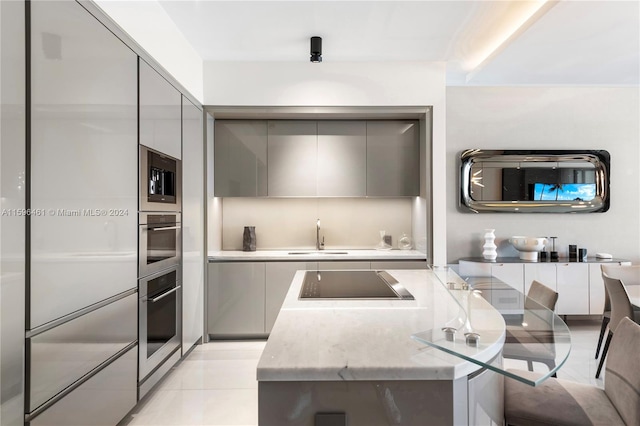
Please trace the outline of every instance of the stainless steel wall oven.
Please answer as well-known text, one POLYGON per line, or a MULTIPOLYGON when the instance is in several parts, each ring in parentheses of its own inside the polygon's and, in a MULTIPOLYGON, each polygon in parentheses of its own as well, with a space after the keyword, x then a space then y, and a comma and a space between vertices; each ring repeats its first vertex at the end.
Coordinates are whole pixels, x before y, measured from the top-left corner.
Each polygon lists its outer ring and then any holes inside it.
POLYGON ((181 161, 141 145, 140 146, 140 190, 139 211, 181 211, 181 161))
POLYGON ((147 376, 181 345, 181 290, 180 267, 177 265, 139 280, 139 382, 147 376))
POLYGON ((181 253, 182 249, 181 244, 181 213, 149 213, 139 213, 139 277, 143 277, 160 271, 167 268, 181 264, 181 253))
POLYGON ((181 269, 182 249, 181 218, 181 162, 177 159, 144 146, 140 145, 139 208, 139 242, 138 265, 139 319, 139 371, 138 375, 139 397, 143 396, 163 375, 170 358, 174 358, 181 345, 182 315, 181 269))

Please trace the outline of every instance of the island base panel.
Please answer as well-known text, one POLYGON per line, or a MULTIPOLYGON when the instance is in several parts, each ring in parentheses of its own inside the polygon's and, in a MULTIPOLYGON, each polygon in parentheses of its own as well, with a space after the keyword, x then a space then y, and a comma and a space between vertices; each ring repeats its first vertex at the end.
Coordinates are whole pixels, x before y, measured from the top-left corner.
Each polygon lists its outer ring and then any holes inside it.
POLYGON ((259 425, 264 426, 314 426, 315 413, 346 413, 346 425, 367 425, 371 426, 384 425, 439 425, 468 424, 467 379, 465 377, 454 381, 448 380, 420 381, 340 381, 306 382, 259 382, 259 425))

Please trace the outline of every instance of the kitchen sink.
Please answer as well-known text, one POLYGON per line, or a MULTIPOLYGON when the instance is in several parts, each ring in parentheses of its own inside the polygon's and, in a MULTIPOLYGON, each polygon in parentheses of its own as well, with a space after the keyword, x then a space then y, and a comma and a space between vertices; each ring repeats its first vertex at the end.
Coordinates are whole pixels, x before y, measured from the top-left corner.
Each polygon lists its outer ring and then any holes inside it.
POLYGON ((315 255, 319 254, 334 255, 345 255, 349 253, 345 251, 310 251, 308 252, 290 252, 287 254, 292 255, 315 255))

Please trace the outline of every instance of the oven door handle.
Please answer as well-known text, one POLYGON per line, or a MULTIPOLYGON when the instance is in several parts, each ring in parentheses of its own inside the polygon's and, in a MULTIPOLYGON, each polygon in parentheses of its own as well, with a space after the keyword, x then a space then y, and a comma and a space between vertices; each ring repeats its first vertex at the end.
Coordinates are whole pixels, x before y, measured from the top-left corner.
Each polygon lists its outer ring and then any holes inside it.
POLYGON ((154 298, 148 299, 147 300, 152 303, 156 302, 173 293, 182 287, 179 285, 158 296, 154 298))
POLYGON ((148 230, 153 231, 173 230, 181 229, 180 228, 180 226, 171 226, 169 227, 149 227, 148 230))

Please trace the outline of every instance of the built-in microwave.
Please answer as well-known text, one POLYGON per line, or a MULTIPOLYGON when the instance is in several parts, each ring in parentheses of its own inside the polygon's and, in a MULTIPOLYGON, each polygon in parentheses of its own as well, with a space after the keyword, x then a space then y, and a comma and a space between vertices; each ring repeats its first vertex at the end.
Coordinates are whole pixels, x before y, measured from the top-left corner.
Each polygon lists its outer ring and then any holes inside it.
POLYGON ((143 381, 151 373, 169 356, 181 345, 182 309, 180 268, 176 266, 138 280, 139 299, 139 381, 143 381))
POLYGON ((153 150, 140 144, 140 189, 139 211, 181 211, 181 161, 169 156, 153 150))
POLYGON ((141 212, 139 215, 139 277, 144 277, 170 267, 181 265, 181 214, 176 212, 141 212))

